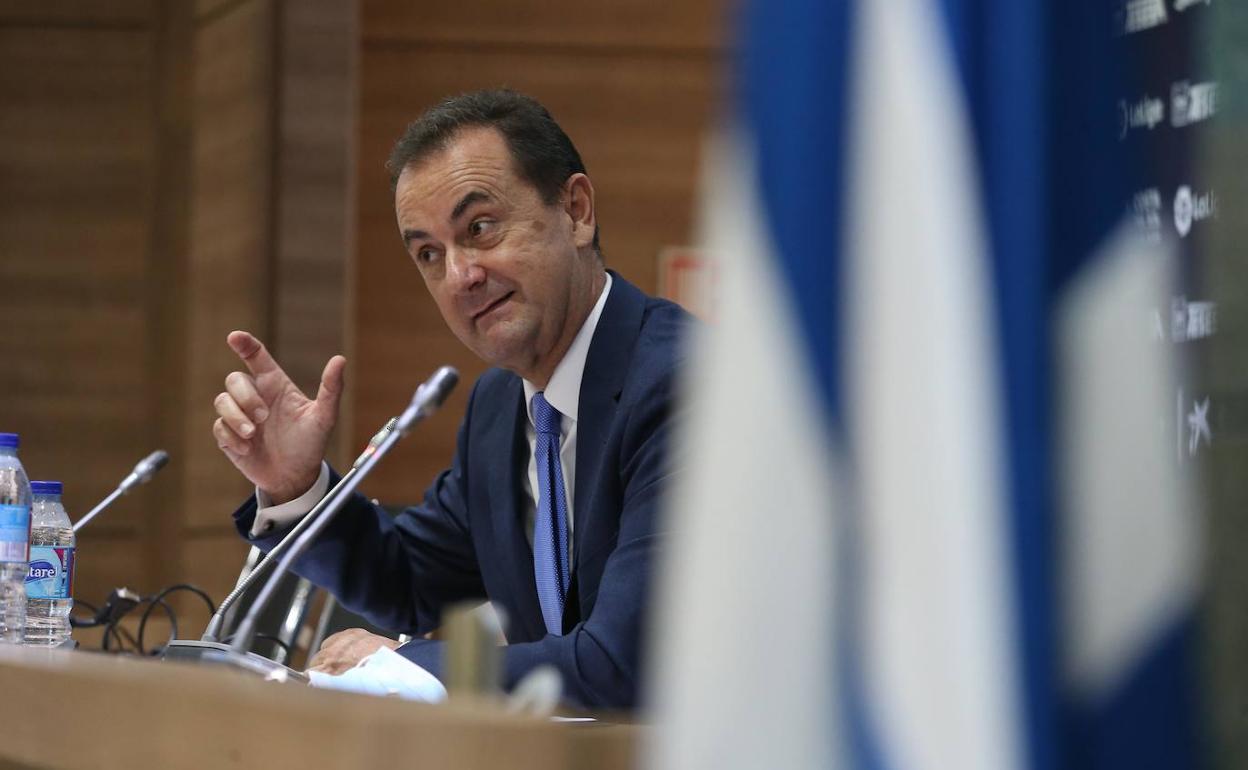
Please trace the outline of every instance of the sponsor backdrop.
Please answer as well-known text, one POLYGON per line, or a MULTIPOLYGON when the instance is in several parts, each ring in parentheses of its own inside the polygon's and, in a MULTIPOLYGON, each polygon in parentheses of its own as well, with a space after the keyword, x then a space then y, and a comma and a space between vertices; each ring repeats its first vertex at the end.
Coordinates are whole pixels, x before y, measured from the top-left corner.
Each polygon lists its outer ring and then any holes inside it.
MULTIPOLYGON (((1171 13, 1166 26, 1197 22, 1188 65, 1191 83, 1217 81, 1208 110, 1195 103, 1205 98, 1198 93, 1181 119, 1216 111, 1214 118, 1176 128, 1170 119, 1163 134, 1175 134, 1174 151, 1196 152, 1195 167, 1205 172, 1191 180, 1191 226, 1181 243, 1191 286, 1203 289, 1187 298, 1216 302, 1216 332, 1192 343, 1193 323, 1189 307, 1187 346, 1197 359, 1200 377, 1187 404, 1189 434, 1184 449, 1194 448, 1205 480, 1209 507, 1207 625, 1205 656, 1210 695, 1211 729, 1217 767, 1248 767, 1248 559, 1243 558, 1248 540, 1248 354, 1248 273, 1244 245, 1248 237, 1242 212, 1248 192, 1245 170, 1248 166, 1248 59, 1248 11, 1242 3, 1213 0, 1171 13)), ((1188 221, 1186 194, 1175 213, 1181 225, 1188 221)), ((1175 172, 1159 173, 1159 185, 1175 184, 1175 172)), ((1143 41, 1154 32, 1136 34, 1143 41)))
MULTIPOLYGON (((1203 31, 1213 18, 1212 0, 1120 0, 1117 44, 1126 63, 1123 90, 1116 103, 1119 135, 1138 174, 1138 184, 1128 206, 1147 238, 1170 243, 1179 261, 1180 288, 1167 307, 1158 307, 1152 320, 1153 334, 1159 341, 1181 346, 1183 357, 1192 360, 1204 354, 1217 327, 1217 305, 1205 289, 1203 264, 1212 225, 1219 215, 1219 197, 1212 181, 1199 164, 1199 148, 1205 144, 1218 107, 1218 88, 1203 31)), ((1177 463, 1192 462, 1206 450, 1215 435, 1218 406, 1195 377, 1184 377, 1174 395, 1173 413, 1164 417, 1172 436, 1177 463)))
MULTIPOLYGON (((1197 677, 1201 634, 1204 579, 1201 494, 1189 482, 1235 433, 1227 405, 1243 399, 1248 349, 1222 317, 1243 305, 1244 281, 1217 281, 1210 268, 1243 275, 1222 239, 1227 182, 1245 163, 1200 164, 1205 145, 1221 125, 1223 87, 1203 34, 1227 34, 1226 61, 1235 64, 1248 34, 1223 32, 1223 0, 1015 0, 1011 2, 759 0, 744 6, 732 118, 708 161, 706 246, 718 269, 717 323, 696 348, 683 450, 692 460, 672 492, 673 527, 653 684, 657 729, 648 756, 654 768, 1049 769, 1202 768, 1206 756, 1204 692, 1197 677), (1233 374, 1222 387, 1177 362, 1204 359, 1233 374)), ((1244 689, 1248 633, 1226 646, 1234 697, 1244 689)), ((1226 591, 1225 615, 1243 624, 1248 590, 1226 591)), ((1242 462, 1221 484, 1246 490, 1242 462)), ((1248 494, 1226 511, 1242 521, 1248 494)), ((1240 698, 1222 714, 1248 714, 1240 698)))

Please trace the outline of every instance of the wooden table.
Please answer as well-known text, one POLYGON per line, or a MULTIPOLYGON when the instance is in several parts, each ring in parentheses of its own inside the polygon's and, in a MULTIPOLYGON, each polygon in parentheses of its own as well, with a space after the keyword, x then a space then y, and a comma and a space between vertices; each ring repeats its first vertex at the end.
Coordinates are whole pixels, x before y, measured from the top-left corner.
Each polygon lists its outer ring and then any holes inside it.
POLYGON ((628 769, 635 767, 636 726, 563 724, 509 714, 493 701, 458 701, 436 706, 267 682, 229 670, 78 651, 36 650, 0 646, 0 767, 108 768, 264 768, 270 770, 313 768, 434 768, 441 770, 504 768, 519 770, 628 769))

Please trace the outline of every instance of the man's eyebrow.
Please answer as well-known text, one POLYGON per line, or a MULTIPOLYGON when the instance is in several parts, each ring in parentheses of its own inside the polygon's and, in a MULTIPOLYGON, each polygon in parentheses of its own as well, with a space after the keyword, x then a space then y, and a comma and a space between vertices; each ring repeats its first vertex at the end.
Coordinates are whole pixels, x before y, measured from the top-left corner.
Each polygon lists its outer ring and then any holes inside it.
MULTIPOLYGON (((489 193, 479 190, 474 190, 467 193, 456 205, 451 214, 450 219, 453 223, 462 216, 469 206, 477 202, 488 201, 493 199, 489 193)), ((420 230, 403 230, 402 237, 405 245, 410 245, 411 241, 426 239, 430 237, 427 232, 420 230)))
POLYGON ((469 206, 475 203, 482 201, 491 200, 491 196, 486 192, 478 190, 474 190, 469 192, 457 203, 452 212, 450 218, 452 222, 458 220, 469 206))

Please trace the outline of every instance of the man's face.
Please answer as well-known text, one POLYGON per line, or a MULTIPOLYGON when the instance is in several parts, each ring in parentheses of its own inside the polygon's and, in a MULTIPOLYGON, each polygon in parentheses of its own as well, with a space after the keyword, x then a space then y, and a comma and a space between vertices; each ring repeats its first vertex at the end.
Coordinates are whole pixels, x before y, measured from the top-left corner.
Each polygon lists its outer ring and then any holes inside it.
POLYGON ((407 249, 448 326, 464 344, 486 362, 509 369, 543 386, 592 307, 603 280, 601 263, 587 251, 593 235, 593 191, 586 176, 574 174, 556 203, 545 205, 536 189, 518 176, 504 138, 493 128, 475 127, 461 130, 444 149, 404 169, 397 180, 395 201, 397 222, 407 249))

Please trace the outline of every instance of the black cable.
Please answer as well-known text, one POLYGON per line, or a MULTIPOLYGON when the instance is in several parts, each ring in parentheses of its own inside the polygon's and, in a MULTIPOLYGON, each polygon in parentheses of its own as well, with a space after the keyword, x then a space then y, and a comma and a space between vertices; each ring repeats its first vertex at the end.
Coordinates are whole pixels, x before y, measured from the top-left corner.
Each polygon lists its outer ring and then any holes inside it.
MULTIPOLYGON (((158 606, 164 609, 170 621, 170 636, 167 642, 177 638, 178 632, 178 627, 176 615, 171 606, 160 598, 167 592, 161 592, 147 601, 148 605, 141 616, 138 629, 137 644, 139 655, 146 655, 147 653, 143 642, 146 624, 152 611, 158 606)), ((157 648, 152 651, 155 654, 157 648)))
MULTIPOLYGON (((203 599, 207 606, 210 617, 215 612, 217 608, 207 593, 198 587, 190 584, 180 583, 163 589, 148 600, 149 604, 141 617, 138 634, 138 645, 140 654, 147 654, 143 642, 146 623, 157 603, 162 606, 170 620, 171 632, 167 644, 178 637, 178 629, 176 615, 168 604, 163 601, 164 598, 178 591, 189 591, 203 599)), ((152 654, 157 654, 160 648, 153 648, 152 654)))
POLYGON ((103 649, 108 650, 112 649, 109 643, 109 638, 116 640, 117 646, 116 651, 122 653, 138 653, 140 648, 134 636, 119 623, 124 615, 106 625, 103 643, 103 649), (129 649, 126 648, 129 643, 129 649))
MULTIPOLYGON (((263 640, 269 641, 279 646, 285 653, 288 660, 292 652, 291 646, 277 637, 269 634, 261 633, 256 633, 253 637, 253 642, 263 640)), ((233 639, 234 635, 231 635, 222 640, 222 644, 230 644, 233 639)))
POLYGON ((73 607, 75 609, 79 609, 86 608, 94 615, 99 612, 99 607, 81 599, 75 599, 73 607))
POLYGON ((101 646, 101 649, 105 651, 114 651, 110 646, 109 642, 110 638, 115 638, 117 642, 116 652, 126 652, 124 639, 118 631, 116 623, 106 624, 101 646))
MULTIPOLYGON (((170 586, 149 597, 139 598, 125 589, 115 589, 106 607, 114 608, 117 614, 106 624, 101 644, 102 651, 130 652, 142 655, 149 655, 144 642, 147 622, 158 605, 167 615, 170 625, 169 642, 178 637, 177 616, 170 604, 163 599, 176 591, 188 591, 200 597, 208 607, 210 615, 216 612, 216 607, 207 593, 194 585, 182 583, 170 586), (134 608, 143 604, 147 605, 140 618, 136 637, 119 624, 134 608), (116 596, 129 593, 131 606, 117 606, 112 602, 116 596), (128 641, 131 649, 125 649, 128 641), (117 644, 114 650, 113 641, 117 644)), ((74 602, 94 611, 94 618, 79 621, 76 625, 80 627, 89 627, 100 623, 102 611, 88 602, 78 600, 74 602)), ((158 654, 162 647, 156 646, 149 654, 158 654)))
POLYGON ((139 649, 138 644, 135 638, 124 626, 116 625, 114 628, 114 635, 130 644, 132 649, 139 649))
POLYGON ((100 612, 98 607, 86 601, 75 599, 71 613, 68 619, 70 624, 71 628, 90 627, 96 625, 95 618, 100 612), (73 610, 88 609, 91 614, 86 617, 74 617, 73 610))
POLYGON ((164 598, 168 595, 177 591, 184 590, 194 593, 204 600, 208 608, 210 617, 217 610, 215 605, 207 593, 196 586, 189 584, 181 583, 166 588, 156 594, 152 601, 160 600, 164 598))

